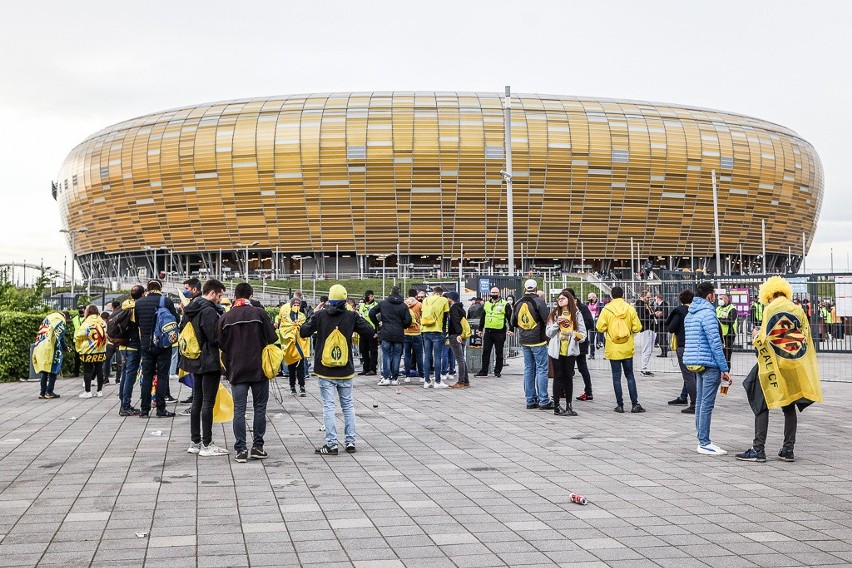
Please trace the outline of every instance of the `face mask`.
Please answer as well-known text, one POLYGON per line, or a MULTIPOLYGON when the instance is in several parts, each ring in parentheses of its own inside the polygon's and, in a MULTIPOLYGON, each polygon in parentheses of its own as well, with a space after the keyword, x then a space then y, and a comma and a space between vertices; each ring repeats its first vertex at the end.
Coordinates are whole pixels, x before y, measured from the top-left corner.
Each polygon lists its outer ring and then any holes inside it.
POLYGON ((191 298, 191 291, 187 290, 183 290, 182 293, 185 298, 191 298))
POLYGON ((491 297, 494 300, 498 300, 499 298, 499 294, 492 294, 491 297))

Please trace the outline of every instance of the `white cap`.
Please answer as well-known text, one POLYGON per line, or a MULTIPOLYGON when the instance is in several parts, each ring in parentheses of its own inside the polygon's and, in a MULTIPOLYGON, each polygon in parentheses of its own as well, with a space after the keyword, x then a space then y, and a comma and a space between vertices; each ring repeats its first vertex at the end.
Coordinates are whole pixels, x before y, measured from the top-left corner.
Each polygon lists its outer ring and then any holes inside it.
POLYGON ((533 279, 527 279, 524 285, 526 291, 533 291, 537 290, 537 282, 533 279))

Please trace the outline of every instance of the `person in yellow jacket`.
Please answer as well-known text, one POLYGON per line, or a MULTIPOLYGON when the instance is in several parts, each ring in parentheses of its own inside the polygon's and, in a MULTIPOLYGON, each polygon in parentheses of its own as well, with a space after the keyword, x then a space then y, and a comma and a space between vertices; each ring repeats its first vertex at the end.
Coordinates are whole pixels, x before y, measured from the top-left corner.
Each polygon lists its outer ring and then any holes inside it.
POLYGON ((85 390, 79 398, 93 398, 91 390, 93 377, 97 379, 97 390, 94 396, 103 397, 102 390, 104 382, 103 365, 106 359, 106 348, 107 338, 103 319, 100 317, 98 307, 93 304, 86 308, 80 325, 74 335, 76 350, 80 357, 83 368, 85 390))
POLYGON ((823 402, 818 365, 809 322, 801 306, 792 302, 792 286, 782 277, 775 276, 768 279, 760 288, 760 300, 766 306, 762 326, 753 330, 753 343, 757 351, 757 364, 744 383, 755 417, 755 437, 751 448, 735 456, 738 460, 745 461, 766 462, 765 445, 768 428, 769 410, 781 407, 785 418, 784 442, 778 456, 781 461, 795 462, 794 451, 797 427, 796 406, 801 411, 814 402, 823 402))
POLYGON ((285 356, 285 363, 288 367, 291 395, 297 395, 296 386, 297 381, 300 388, 299 396, 306 397, 305 382, 305 360, 310 354, 310 338, 300 338, 299 329, 306 321, 306 316, 301 310, 302 304, 301 299, 295 297, 288 303, 283 305, 279 312, 279 325, 277 330, 285 356))
POLYGON ((63 314, 55 311, 45 317, 40 327, 34 343, 32 358, 34 371, 40 374, 40 399, 50 399, 59 398, 58 394, 54 393, 54 387, 57 376, 61 371, 64 355, 67 348, 64 338, 66 329, 66 320, 63 314))
POLYGON ((621 380, 622 369, 627 380, 628 390, 632 405, 631 413, 642 413, 646 410, 639 404, 636 384, 633 372, 633 358, 635 351, 634 335, 642 330, 642 325, 634 307, 623 300, 624 292, 622 287, 616 286, 611 289, 610 295, 612 299, 600 312, 596 326, 598 332, 605 334, 605 357, 609 360, 612 372, 614 390, 616 397, 617 405, 613 411, 620 413, 624 413, 621 380))

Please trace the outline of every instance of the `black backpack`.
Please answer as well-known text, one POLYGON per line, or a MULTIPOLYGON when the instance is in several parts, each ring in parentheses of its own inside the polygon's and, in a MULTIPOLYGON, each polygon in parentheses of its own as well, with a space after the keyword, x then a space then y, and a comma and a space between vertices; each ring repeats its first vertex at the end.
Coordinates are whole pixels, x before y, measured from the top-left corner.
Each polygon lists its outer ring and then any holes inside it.
POLYGON ((114 312, 107 323, 107 335, 108 341, 117 346, 124 346, 128 344, 130 339, 131 309, 119 309, 114 312))

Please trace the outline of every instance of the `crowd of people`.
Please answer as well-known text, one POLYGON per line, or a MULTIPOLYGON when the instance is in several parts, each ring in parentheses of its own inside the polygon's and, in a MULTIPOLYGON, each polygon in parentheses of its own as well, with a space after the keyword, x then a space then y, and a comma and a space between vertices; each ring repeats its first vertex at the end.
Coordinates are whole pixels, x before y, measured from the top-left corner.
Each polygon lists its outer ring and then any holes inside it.
MULTIPOLYGON (((488 299, 476 298, 466 311, 458 293, 435 285, 429 290, 411 288, 405 298, 397 286, 380 303, 369 290, 357 304, 338 283, 312 308, 297 292, 272 318, 255 299, 250 283, 236 284, 229 310, 224 304, 225 285, 214 278, 202 283, 193 277, 184 282, 183 301, 176 304, 163 293, 159 280, 133 287, 124 303, 113 302, 111 314, 102 314, 94 304, 82 308, 74 319, 59 313, 48 314, 39 330, 32 359, 41 379, 40 399, 57 398, 53 388, 69 345, 65 330, 71 327, 75 357, 83 368, 84 389, 80 398, 102 397, 115 359, 121 416, 171 418, 169 380, 178 376, 193 389, 184 413, 190 415, 189 453, 204 457, 229 455, 230 451, 213 443, 213 414, 223 375, 230 383, 234 404, 234 448, 236 462, 267 458, 264 443, 270 378, 287 375, 291 394, 306 397, 306 378, 316 378, 322 403, 325 441, 315 452, 326 456, 339 454, 336 415, 338 402, 343 415, 345 452, 355 453, 357 436, 353 395, 356 356, 360 356, 360 376, 379 376, 378 386, 397 386, 417 378, 425 389, 468 389, 471 385, 465 350, 468 341, 481 345, 482 363, 474 377, 501 376, 507 337, 516 336, 523 355, 523 388, 527 409, 553 410, 557 416, 578 416, 573 403, 595 400, 587 360, 602 350, 610 365, 617 414, 626 412, 622 384, 626 380, 631 414, 645 413, 640 401, 632 363, 638 347, 642 376, 653 376, 648 363, 657 345, 663 358, 674 351, 683 379, 682 391, 668 404, 685 406, 683 413, 694 414, 698 453, 719 456, 728 453, 711 441, 710 427, 717 394, 729 388, 731 352, 738 321, 736 308, 707 281, 679 293, 679 306, 671 308, 661 295, 644 290, 634 302, 625 301, 623 288, 615 286, 601 300, 592 292, 583 303, 571 288, 562 289, 551 306, 533 278, 524 283, 524 295, 517 300, 492 287, 488 299), (250 391, 254 410, 251 448, 247 446, 245 414, 250 391), (269 372, 263 365, 270 348, 284 360, 269 372), (583 392, 575 398, 573 387, 575 367, 584 380, 583 392), (139 409, 131 405, 136 382, 140 385, 139 409), (497 355, 491 370, 491 351, 497 355)), ((758 307, 752 306, 753 338, 759 361, 747 379, 748 397, 756 416, 754 444, 736 459, 763 462, 769 408, 783 407, 785 419, 784 445, 778 457, 792 462, 796 431, 795 409, 822 399, 808 319, 801 305, 793 301, 790 284, 775 276, 761 286, 758 307)))

